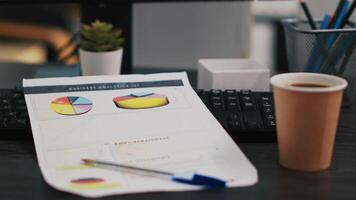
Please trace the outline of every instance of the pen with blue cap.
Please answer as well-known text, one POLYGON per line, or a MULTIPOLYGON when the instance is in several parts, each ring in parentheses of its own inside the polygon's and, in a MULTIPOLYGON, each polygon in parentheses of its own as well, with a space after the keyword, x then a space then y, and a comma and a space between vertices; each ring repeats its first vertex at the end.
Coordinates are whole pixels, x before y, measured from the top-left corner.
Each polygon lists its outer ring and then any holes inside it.
POLYGON ((174 173, 152 169, 145 168, 134 166, 104 161, 91 159, 82 159, 83 163, 87 165, 99 167, 107 167, 114 168, 120 170, 129 170, 133 172, 142 172, 159 175, 168 177, 173 181, 175 182, 187 184, 208 187, 226 187, 226 182, 223 180, 213 177, 200 174, 194 174, 187 176, 180 176, 174 173))

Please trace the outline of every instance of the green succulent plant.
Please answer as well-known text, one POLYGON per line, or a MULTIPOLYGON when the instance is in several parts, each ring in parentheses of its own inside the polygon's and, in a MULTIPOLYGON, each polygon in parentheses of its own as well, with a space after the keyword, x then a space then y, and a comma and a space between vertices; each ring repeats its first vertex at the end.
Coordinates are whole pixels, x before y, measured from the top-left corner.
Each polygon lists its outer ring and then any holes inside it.
POLYGON ((97 20, 88 25, 85 24, 82 26, 81 33, 80 48, 87 51, 96 52, 102 52, 111 51, 119 49, 122 45, 124 41, 124 39, 122 35, 122 30, 120 29, 114 29, 113 25, 109 23, 98 20, 97 20))

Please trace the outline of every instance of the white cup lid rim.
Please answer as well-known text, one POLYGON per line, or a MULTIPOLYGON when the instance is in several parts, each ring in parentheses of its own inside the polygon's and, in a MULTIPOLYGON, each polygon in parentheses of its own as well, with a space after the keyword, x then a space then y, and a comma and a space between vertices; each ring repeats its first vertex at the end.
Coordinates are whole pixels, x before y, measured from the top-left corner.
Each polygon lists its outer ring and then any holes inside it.
POLYGON ((342 90, 347 87, 347 81, 342 78, 336 76, 324 74, 316 73, 312 73, 298 72, 296 73, 285 73, 276 75, 272 77, 270 81, 273 86, 291 91, 306 92, 316 93, 325 92, 333 92, 342 90), (292 86, 293 83, 302 83, 313 84, 326 85, 329 87, 304 87, 292 86))

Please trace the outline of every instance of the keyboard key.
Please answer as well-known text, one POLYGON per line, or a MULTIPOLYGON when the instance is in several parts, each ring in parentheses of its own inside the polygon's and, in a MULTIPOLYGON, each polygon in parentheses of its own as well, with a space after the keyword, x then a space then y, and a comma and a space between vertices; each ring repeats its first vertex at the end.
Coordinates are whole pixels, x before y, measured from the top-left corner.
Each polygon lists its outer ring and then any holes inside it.
POLYGON ((234 97, 229 97, 226 99, 226 103, 235 103, 239 104, 239 102, 238 98, 234 97))
POLYGON ((246 103, 242 103, 242 107, 244 111, 252 111, 256 110, 256 107, 254 103, 250 102, 244 102, 246 103))
POLYGON ((266 124, 267 128, 273 128, 273 130, 276 126, 275 121, 271 120, 267 120, 269 121, 266 121, 266 124))
POLYGON ((260 128, 260 126, 258 122, 254 121, 245 120, 245 125, 247 128, 256 129, 260 128))
POLYGON ((233 113, 228 116, 229 120, 233 121, 240 120, 241 119, 241 115, 236 113, 233 113))
POLYGON ((212 101, 211 106, 212 111, 223 111, 224 110, 224 106, 223 103, 219 102, 213 102, 212 101))
POLYGON ((11 100, 6 98, 2 99, 0 99, 0 105, 7 105, 11 103, 11 100))
POLYGON ((252 93, 251 90, 241 90, 240 92, 241 96, 251 96, 252 93))
POLYGON ((236 96, 236 90, 226 90, 225 93, 227 97, 234 96, 236 96))
POLYGON ((266 101, 271 102, 271 98, 267 96, 262 96, 261 99, 262 101, 266 101))
POLYGON ((211 95, 214 96, 222 96, 222 90, 218 90, 214 89, 212 90, 211 91, 211 95))
POLYGON ((268 102, 262 102, 262 107, 267 108, 271 108, 272 107, 272 103, 268 102))
POLYGON ((24 98, 24 95, 20 93, 13 93, 12 96, 13 99, 19 99, 22 98, 20 99, 24 98))
POLYGON ((272 114, 273 113, 273 109, 270 107, 267 107, 263 108, 263 113, 266 114, 272 114))
POLYGON ((250 96, 243 96, 242 98, 243 102, 253 102, 253 98, 250 96))
POLYGON ((233 130, 238 130, 243 128, 242 124, 240 120, 236 120, 238 121, 229 121, 228 124, 229 128, 233 130))
POLYGON ((16 119, 17 115, 17 112, 15 111, 11 111, 7 113, 7 118, 10 119, 16 119))
POLYGON ((238 98, 235 96, 228 96, 227 98, 226 96, 226 101, 231 102, 238 102, 238 98))
POLYGON ((269 115, 265 115, 265 118, 268 120, 274 120, 274 118, 275 120, 274 115, 268 114, 269 115))
POLYGON ((212 102, 221 102, 222 104, 223 100, 223 97, 221 96, 212 96, 211 99, 212 102))
POLYGON ((0 105, 0 112, 7 112, 11 111, 12 107, 9 105, 0 105))
POLYGON ((228 124, 230 129, 234 130, 238 129, 242 129, 243 128, 242 121, 241 123, 242 118, 240 114, 236 113, 231 113, 228 117, 228 124))
POLYGON ((235 111, 239 111, 240 109, 240 107, 238 103, 234 102, 227 102, 227 107, 226 105, 227 109, 228 110, 235 111))

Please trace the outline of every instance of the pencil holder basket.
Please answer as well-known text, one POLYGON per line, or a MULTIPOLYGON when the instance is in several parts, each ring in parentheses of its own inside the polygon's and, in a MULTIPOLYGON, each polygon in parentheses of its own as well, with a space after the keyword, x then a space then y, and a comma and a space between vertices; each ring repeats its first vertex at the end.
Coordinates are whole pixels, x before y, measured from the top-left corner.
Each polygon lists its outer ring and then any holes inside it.
MULTIPOLYGON (((343 105, 352 105, 356 91, 356 27, 354 23, 348 23, 344 29, 331 29, 311 30, 308 22, 296 19, 283 19, 282 23, 284 27, 288 59, 289 71, 294 72, 309 72, 330 74, 342 77, 347 80, 348 86, 345 91, 344 100, 343 105)), ((320 27, 322 21, 316 21, 316 24, 320 27)))

